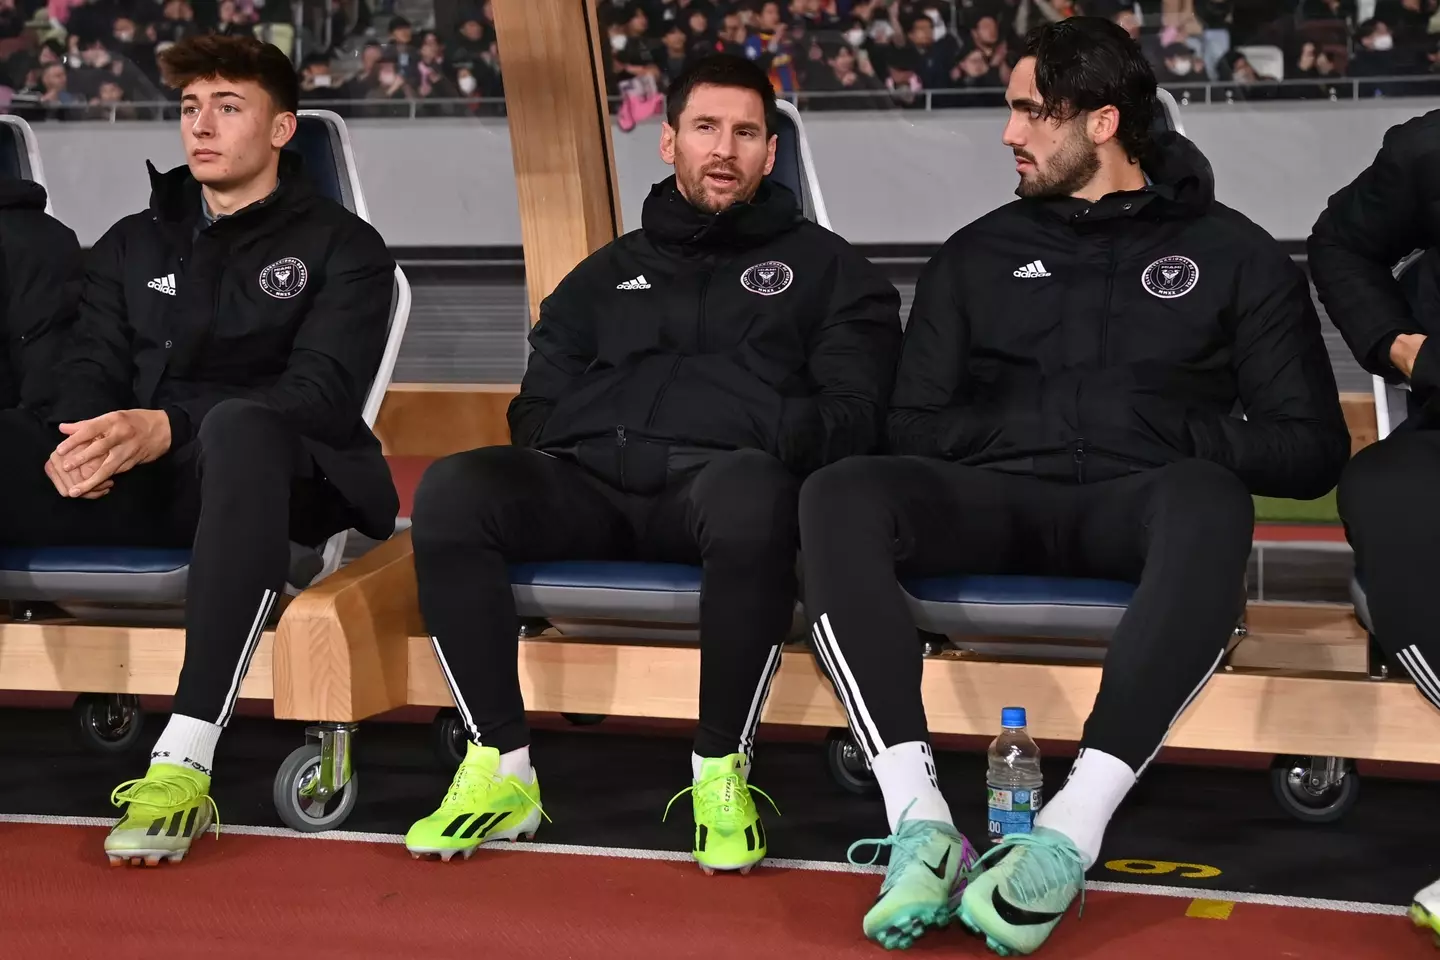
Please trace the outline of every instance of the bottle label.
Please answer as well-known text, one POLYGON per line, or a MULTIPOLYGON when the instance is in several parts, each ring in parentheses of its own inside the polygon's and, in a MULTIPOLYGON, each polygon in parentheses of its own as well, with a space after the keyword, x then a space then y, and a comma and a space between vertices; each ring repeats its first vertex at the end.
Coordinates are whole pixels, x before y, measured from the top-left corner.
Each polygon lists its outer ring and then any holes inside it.
POLYGON ((988 832, 994 839, 1009 834, 1032 832, 1034 818, 1042 806, 1042 789, 1010 789, 988 786, 988 832))

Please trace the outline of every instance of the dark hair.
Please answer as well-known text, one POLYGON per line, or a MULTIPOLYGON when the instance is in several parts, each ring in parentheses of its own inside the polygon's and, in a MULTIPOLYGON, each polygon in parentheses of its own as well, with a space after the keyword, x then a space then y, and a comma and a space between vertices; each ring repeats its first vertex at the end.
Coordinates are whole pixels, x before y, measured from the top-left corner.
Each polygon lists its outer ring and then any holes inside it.
POLYGON ((1035 58, 1035 84, 1042 101, 1042 115, 1065 123, 1082 113, 1113 105, 1119 112, 1119 125, 1116 138, 1131 159, 1142 159, 1149 146, 1155 112, 1157 83, 1152 69, 1138 45, 1123 28, 1110 20, 1097 17, 1074 17, 1035 28, 1028 35, 1023 56, 1035 58))
POLYGON ((666 107, 666 119, 672 128, 678 127, 680 117, 691 93, 697 86, 708 85, 753 90, 761 99, 764 112, 767 137, 776 133, 779 123, 773 86, 764 72, 752 61, 744 57, 716 52, 700 58, 682 71, 669 88, 666 107))
MULTIPOLYGON (((1358 25, 1355 29, 1355 35, 1357 40, 1363 40, 1369 37, 1376 32, 1382 21, 1377 18, 1372 17, 1358 25)), ((1386 24, 1387 30, 1389 29, 1388 24, 1386 24)))
POLYGON ((223 79, 235 82, 254 81, 265 90, 279 111, 295 113, 299 107, 298 79, 290 60, 279 48, 246 35, 211 35, 188 36, 157 56, 164 82, 173 89, 182 90, 192 83, 203 80, 223 79))

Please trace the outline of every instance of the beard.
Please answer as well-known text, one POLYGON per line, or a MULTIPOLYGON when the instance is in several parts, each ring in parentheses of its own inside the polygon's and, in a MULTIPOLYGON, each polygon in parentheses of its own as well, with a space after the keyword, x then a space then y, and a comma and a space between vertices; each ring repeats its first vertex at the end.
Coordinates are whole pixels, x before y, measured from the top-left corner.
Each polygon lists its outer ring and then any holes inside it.
MULTIPOLYGON (((1077 124, 1051 157, 1045 170, 1038 167, 1027 176, 1022 176, 1014 193, 1021 198, 1045 198, 1073 195, 1086 186, 1099 171, 1100 163, 1097 149, 1083 133, 1083 128, 1077 124)), ((1019 150, 1016 155, 1035 162, 1034 156, 1019 150)))
POLYGON ((759 187, 760 175, 748 181, 742 172, 735 166, 727 164, 711 164, 700 168, 682 169, 677 165, 676 175, 678 188, 689 203, 702 213, 714 215, 734 204, 748 202, 753 198, 759 187), (735 180, 732 189, 722 192, 715 191, 705 178, 708 174, 721 172, 733 176, 735 180))

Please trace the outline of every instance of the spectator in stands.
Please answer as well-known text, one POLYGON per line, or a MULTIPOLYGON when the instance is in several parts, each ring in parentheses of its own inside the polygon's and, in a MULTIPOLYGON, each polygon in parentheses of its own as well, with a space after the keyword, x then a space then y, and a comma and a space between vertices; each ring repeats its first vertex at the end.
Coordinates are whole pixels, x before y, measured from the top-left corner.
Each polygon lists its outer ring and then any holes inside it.
POLYGON ((315 194, 291 155, 280 151, 296 129, 297 81, 288 57, 251 37, 196 36, 167 49, 162 59, 166 78, 183 93, 180 132, 188 163, 163 175, 152 171, 151 209, 120 220, 91 250, 75 331, 58 368, 56 401, 44 417, 0 415, 5 459, 0 469, 0 542, 7 546, 74 544, 192 547, 186 603, 185 661, 170 716, 143 778, 122 784, 112 797, 125 811, 104 842, 116 862, 179 860, 214 820, 210 789, 215 744, 233 709, 243 675, 289 573, 289 541, 313 545, 352 525, 382 539, 391 533, 399 503, 377 442, 360 417, 365 387, 376 373, 386 339, 394 264, 378 232, 342 207, 315 194))
POLYGON ((1440 5, 1440 0, 1379 0, 1375 7, 1375 19, 1388 24, 1394 36, 1397 47, 1412 48, 1423 44, 1427 36, 1429 23, 1440 5))
POLYGON ((821 93, 822 96, 805 98, 807 107, 812 110, 889 109, 892 105, 884 85, 877 77, 868 59, 859 59, 855 50, 846 43, 822 45, 823 61, 827 69, 812 71, 807 78, 807 93, 821 93))
POLYGON ((444 46, 438 34, 433 31, 424 31, 421 35, 421 41, 419 47, 419 63, 428 66, 435 72, 443 73, 447 67, 444 46))
POLYGON ((465 18, 459 26, 458 36, 451 39, 449 58, 452 63, 472 63, 481 58, 488 49, 491 41, 485 37, 483 27, 478 17, 471 16, 465 18))
POLYGON ((391 53, 387 52, 381 58, 377 67, 374 84, 369 87, 365 98, 372 103, 362 108, 363 115, 369 117, 396 117, 409 115, 410 110, 405 101, 416 99, 416 90, 409 82, 391 53), (394 105, 381 106, 381 100, 394 105))
POLYGON ((915 71, 923 88, 929 90, 942 89, 951 85, 953 73, 960 60, 959 47, 955 40, 948 35, 939 40, 935 39, 933 22, 921 13, 904 22, 904 32, 909 41, 908 49, 913 52, 915 60, 915 71))
POLYGON ((16 8, 15 0, 0 0, 0 39, 7 39, 19 37, 25 28, 26 19, 23 13, 16 8))
POLYGON ((684 27, 677 21, 671 21, 664 29, 661 40, 661 48, 657 56, 657 62, 662 80, 662 87, 666 88, 681 75, 690 59, 689 53, 690 39, 684 27))
MULTIPOLYGON (((1440 337, 1440 316, 1435 253, 1440 244, 1440 228, 1431 203, 1440 162, 1440 112, 1432 111, 1389 129, 1372 164, 1331 198, 1315 224, 1307 245, 1311 274, 1326 311, 1363 369, 1390 382, 1409 385, 1408 415, 1401 429, 1358 452, 1346 468, 1338 489, 1338 508, 1355 555, 1356 574, 1364 590, 1374 636, 1392 662, 1401 665, 1427 700, 1440 708, 1440 633, 1436 632, 1433 600, 1440 582, 1434 557, 1440 525, 1440 337), (1415 250, 1427 251, 1402 282, 1393 277, 1392 267, 1415 250)), ((1439 881, 1416 893, 1410 915, 1440 934, 1440 885, 1439 881)))
MULTIPOLYGON (((978 85, 1003 87, 1008 83, 1013 63, 1018 57, 1011 57, 1007 40, 1002 36, 997 19, 993 14, 983 13, 976 18, 970 33, 970 51, 981 55, 973 68, 963 71, 963 77, 973 79, 975 67, 983 63, 985 70, 981 75, 986 81, 978 85)), ((952 80, 958 84, 962 78, 961 71, 952 71, 952 80)))
POLYGON ((404 18, 397 16, 390 21, 390 39, 384 50, 386 57, 394 63, 402 77, 409 79, 415 74, 418 58, 413 42, 413 28, 410 22, 404 18))
POLYGON ((136 65, 127 60, 116 58, 102 38, 82 42, 80 57, 83 66, 70 73, 70 88, 79 96, 92 100, 98 97, 101 85, 106 82, 113 82, 119 86, 123 95, 122 99, 146 99, 157 101, 163 98, 136 65))
POLYGON ((360 69, 340 87, 340 99, 347 101, 356 101, 368 99, 369 95, 378 83, 378 74, 381 61, 384 54, 383 47, 376 41, 367 41, 361 49, 360 58, 360 69))
POLYGON ((863 928, 886 947, 908 946, 922 928, 957 915, 1005 955, 1030 955, 1050 936, 1096 862, 1108 822, 1179 716, 1220 663, 1241 613, 1253 525, 1252 494, 1311 499, 1329 491, 1349 455, 1349 437, 1305 274, 1264 230, 1215 201, 1209 162, 1179 134, 1152 135, 1156 81, 1137 43, 1108 18, 1072 18, 1033 32, 1006 91, 1011 110, 1002 140, 1016 155, 1020 198, 959 230, 922 271, 906 331, 888 422, 889 456, 849 458, 808 478, 800 502, 805 609, 819 653, 883 794, 892 836, 872 843, 899 850, 863 928), (969 873, 973 850, 957 830, 935 777, 922 699, 916 628, 896 577, 1013 574, 1119 579, 1139 585, 1108 646, 1100 689, 1067 783, 1038 813, 1033 833, 1007 836, 969 873))
POLYGON ((912 47, 907 46, 891 50, 886 56, 888 74, 885 84, 895 105, 903 109, 922 109, 926 106, 924 97, 920 94, 924 89, 919 73, 920 60, 918 52, 912 47))
POLYGON ((711 26, 712 13, 702 8, 696 7, 691 9, 685 22, 685 26, 691 41, 692 48, 698 48, 714 43, 715 33, 711 26))
POLYGON ((723 55, 701 59, 671 88, 660 151, 676 175, 651 188, 639 229, 600 249, 575 268, 543 302, 521 391, 508 410, 512 444, 448 456, 428 469, 416 493, 412 528, 421 610, 471 743, 442 806, 410 828, 405 844, 416 855, 467 855, 486 840, 533 835, 542 816, 519 682, 516 614, 507 562, 588 558, 660 560, 702 565, 700 720, 689 770, 696 825, 694 857, 708 870, 747 870, 766 856, 766 839, 748 783, 751 750, 767 689, 791 625, 795 600, 796 496, 802 476, 825 462, 875 447, 899 337, 899 295, 875 268, 839 237, 802 218, 795 194, 763 178, 775 161, 777 113, 771 81, 752 61, 723 55), (475 829, 449 829, 457 817, 474 817, 475 829))
POLYGON ((188 0, 165 0, 163 18, 157 25, 157 42, 176 43, 198 32, 193 9, 188 0))
POLYGON ((221 0, 218 6, 218 19, 213 32, 223 35, 230 35, 253 34, 253 26, 255 19, 252 15, 239 9, 235 0, 221 0))
MULTIPOLYGON (((44 187, 28 180, 0 178, 0 274, 0 411, 23 410, 36 417, 44 417, 55 396, 55 368, 73 319, 80 286, 82 263, 80 248, 75 233, 45 212, 47 197, 44 187)), ((15 414, 0 412, 0 421, 15 414)))
POLYGON ((795 46, 789 34, 789 27, 781 20, 780 5, 776 0, 765 0, 758 9, 757 30, 744 40, 745 54, 767 73, 777 94, 794 92, 799 89, 796 71, 795 46))
POLYGON ((740 12, 731 11, 724 14, 721 20, 721 27, 712 52, 744 56, 748 56, 749 31, 740 12))
POLYGON ((339 98, 339 92, 332 86, 333 80, 329 58, 322 53, 308 55, 302 63, 299 82, 299 97, 302 104, 307 105, 329 102, 339 98))
POLYGON ((49 115, 61 119, 79 119, 79 115, 64 109, 86 103, 84 98, 68 90, 68 74, 63 64, 52 64, 43 68, 40 77, 39 103, 49 110, 49 115))
POLYGON ((866 21, 857 18, 851 20, 844 30, 843 37, 846 43, 854 52, 857 59, 857 66, 866 66, 871 74, 879 78, 889 75, 885 56, 889 49, 889 44, 880 44, 871 37, 866 21))
MULTIPOLYGON (((1388 25, 1383 21, 1372 19, 1364 22, 1356 30, 1357 47, 1349 62, 1347 73, 1352 77, 1395 77, 1415 72, 1416 58, 1414 50, 1398 50, 1395 46, 1395 38, 1388 25)), ((1370 84, 1361 85, 1360 96, 1377 96, 1404 92, 1404 87, 1397 84, 1370 84)))
POLYGON ((136 120, 139 114, 135 107, 125 105, 128 98, 125 90, 117 80, 106 78, 100 83, 97 94, 90 102, 93 109, 88 113, 91 118, 108 121, 136 120))
POLYGON ((1174 88, 1181 87, 1188 83, 1204 82, 1206 78, 1204 61, 1189 45, 1182 43, 1172 43, 1163 49, 1164 58, 1162 70, 1157 74, 1157 83, 1174 93, 1174 88))

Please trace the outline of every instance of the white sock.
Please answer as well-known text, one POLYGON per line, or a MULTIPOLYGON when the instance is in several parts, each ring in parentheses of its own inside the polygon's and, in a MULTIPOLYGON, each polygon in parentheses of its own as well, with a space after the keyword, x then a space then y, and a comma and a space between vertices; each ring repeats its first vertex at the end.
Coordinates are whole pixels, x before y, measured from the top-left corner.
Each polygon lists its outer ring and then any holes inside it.
POLYGON ((518 778, 522 783, 529 784, 534 782, 534 773, 530 758, 529 746, 527 745, 517 749, 500 754, 500 760, 498 772, 501 777, 512 775, 518 778))
POLYGON ((181 766, 196 770, 207 776, 211 775, 216 745, 223 728, 216 724, 179 714, 172 714, 164 730, 151 751, 151 762, 181 766))
POLYGON ((1036 816, 1035 826, 1056 830, 1070 838, 1084 856, 1087 869, 1097 861, 1105 830, 1119 805, 1136 782, 1136 774, 1128 764, 1104 752, 1092 749, 1083 749, 1076 758, 1066 783, 1056 796, 1047 802, 1036 816))
POLYGON ((897 831, 902 815, 908 820, 932 820, 954 825, 950 809, 938 786, 933 757, 929 744, 922 741, 911 741, 888 747, 875 757, 871 765, 884 799, 891 832, 897 831))
MULTIPOLYGON (((692 751, 692 782, 698 783, 700 779, 703 763, 706 758, 701 757, 699 754, 692 751)), ((748 783, 752 767, 752 763, 748 758, 741 770, 742 775, 748 783)))

